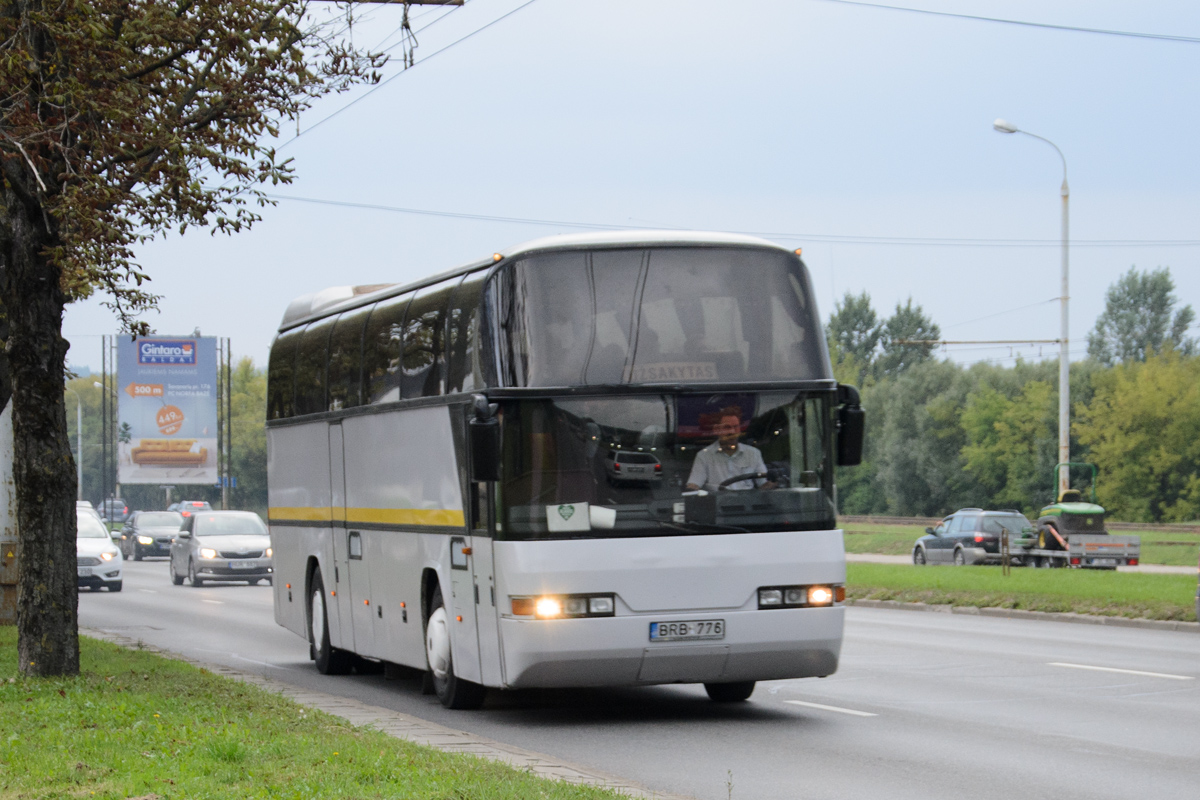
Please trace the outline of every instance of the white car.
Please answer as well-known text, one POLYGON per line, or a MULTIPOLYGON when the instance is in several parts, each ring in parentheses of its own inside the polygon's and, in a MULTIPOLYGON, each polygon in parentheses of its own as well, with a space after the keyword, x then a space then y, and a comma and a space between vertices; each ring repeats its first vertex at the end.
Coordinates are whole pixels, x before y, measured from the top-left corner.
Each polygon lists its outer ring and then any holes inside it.
POLYGON ((77 579, 79 587, 88 587, 93 591, 99 591, 103 586, 113 593, 121 591, 123 584, 122 578, 123 558, 120 550, 113 542, 107 527, 91 512, 81 508, 77 510, 77 579))
POLYGON ((170 567, 173 583, 182 586, 185 576, 193 587, 200 587, 206 582, 247 581, 251 586, 263 581, 271 584, 273 573, 273 553, 268 529, 259 516, 254 512, 198 510, 184 520, 183 527, 176 533, 170 548, 170 567))

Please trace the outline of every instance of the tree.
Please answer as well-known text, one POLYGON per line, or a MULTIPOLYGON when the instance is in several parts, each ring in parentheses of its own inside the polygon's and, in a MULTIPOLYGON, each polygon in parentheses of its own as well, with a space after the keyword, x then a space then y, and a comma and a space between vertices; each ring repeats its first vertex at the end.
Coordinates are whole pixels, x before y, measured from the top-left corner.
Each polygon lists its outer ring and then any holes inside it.
POLYGON ((856 385, 862 386, 875 361, 883 327, 871 305, 869 296, 865 291, 859 295, 846 294, 842 300, 836 303, 827 328, 827 337, 830 341, 831 355, 836 355, 835 368, 845 363, 852 364, 857 370, 856 385))
POLYGON ((316 98, 373 79, 382 59, 342 43, 332 25, 311 20, 305 0, 184 0, 0 0, 0 257, 0 300, 10 323, 4 352, 12 380, 15 491, 22 560, 18 589, 18 661, 26 675, 78 674, 77 603, 74 568, 75 476, 68 439, 63 388, 66 343, 60 333, 64 304, 100 288, 130 332, 149 332, 134 316, 156 301, 142 286, 148 278, 135 261, 133 247, 173 228, 206 227, 230 234, 258 220, 252 204, 266 202, 256 185, 291 182, 293 171, 261 139, 278 135, 280 121, 294 118, 316 98))
POLYGON ((1018 395, 1011 399, 987 385, 969 396, 962 417, 962 424, 969 443, 962 450, 966 469, 988 493, 987 505, 994 507, 1018 507, 1026 510, 1038 508, 1040 500, 1048 499, 1053 493, 1052 472, 1057 459, 1057 393, 1049 382, 1034 380, 1025 384, 1018 395))
POLYGON ((1188 521, 1200 519, 1200 358, 1184 356, 1173 350, 1140 361, 1132 361, 1095 375, 1096 391, 1091 403, 1076 417, 1080 440, 1091 447, 1091 459, 1100 469, 1098 492, 1101 503, 1115 518, 1132 521, 1188 521))
POLYGON ((232 474, 238 478, 238 486, 233 492, 233 499, 239 508, 254 510, 265 515, 267 510, 267 453, 265 427, 266 413, 266 374, 264 370, 256 369, 251 359, 247 357, 240 360, 233 370, 231 403, 232 407, 232 443, 233 451, 232 474))
POLYGON ((914 366, 896 378, 883 379, 868 390, 865 399, 870 435, 867 453, 877 471, 875 479, 879 491, 885 499, 887 514, 938 516, 963 505, 974 505, 979 493, 971 476, 963 470, 962 450, 966 442, 960 418, 971 384, 970 378, 960 366, 947 361, 931 361, 914 366))
POLYGON ((881 336, 882 353, 877 362, 878 373, 887 376, 898 375, 914 365, 931 360, 936 344, 913 344, 914 341, 938 340, 941 336, 940 329, 923 311, 920 305, 914 306, 910 296, 904 306, 897 304, 895 313, 883 324, 881 336))
POLYGON ((1196 351, 1196 339, 1187 336, 1187 331, 1196 318, 1190 304, 1174 311, 1177 301, 1168 267, 1139 273, 1136 267, 1132 268, 1107 290, 1106 306, 1088 337, 1088 355, 1107 366, 1130 361, 1143 361, 1169 346, 1174 347, 1189 355, 1196 351))

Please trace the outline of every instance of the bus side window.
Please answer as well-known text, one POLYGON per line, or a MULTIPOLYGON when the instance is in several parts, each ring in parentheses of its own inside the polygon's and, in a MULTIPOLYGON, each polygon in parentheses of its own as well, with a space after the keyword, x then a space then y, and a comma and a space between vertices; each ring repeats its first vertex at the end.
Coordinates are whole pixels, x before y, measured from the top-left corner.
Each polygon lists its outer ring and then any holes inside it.
POLYGON ((400 368, 402 349, 402 335, 404 314, 413 295, 407 294, 400 297, 382 301, 374 306, 367 321, 363 338, 362 392, 364 403, 374 404, 400 400, 400 368))
POLYGON ((356 407, 362 403, 360 394, 363 336, 364 326, 370 312, 368 308, 346 312, 339 316, 330 336, 328 375, 328 411, 356 407))
POLYGON ((447 323, 447 394, 474 390, 483 386, 482 376, 478 374, 478 360, 476 352, 478 333, 479 309, 486 270, 465 276, 455 293, 450 305, 447 323))
POLYGON ((409 307, 404 323, 404 346, 402 362, 401 395, 405 398, 429 397, 442 394, 442 374, 445 361, 445 338, 447 305, 458 278, 454 278, 419 290, 409 307))
POLYGON ((293 330, 279 336, 273 344, 270 352, 268 372, 268 420, 285 419, 294 415, 294 375, 297 347, 302 330, 293 330))
POLYGON ((332 320, 326 319, 309 324, 302 335, 296 361, 296 369, 295 414, 300 415, 321 412, 327 409, 326 390, 326 368, 328 357, 329 334, 332 328, 332 320))

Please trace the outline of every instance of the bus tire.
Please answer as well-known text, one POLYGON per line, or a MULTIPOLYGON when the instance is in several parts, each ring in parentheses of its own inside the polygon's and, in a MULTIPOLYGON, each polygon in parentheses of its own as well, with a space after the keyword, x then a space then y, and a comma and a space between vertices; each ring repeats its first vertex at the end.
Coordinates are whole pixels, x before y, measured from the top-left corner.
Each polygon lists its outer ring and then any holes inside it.
POLYGON ((352 666, 352 655, 333 647, 330 643, 327 608, 323 583, 319 569, 313 573, 310 585, 309 618, 309 640, 314 652, 316 665, 319 672, 326 675, 338 675, 348 673, 352 666))
POLYGON ((756 684, 755 680, 742 682, 722 683, 704 683, 705 690, 712 701, 722 703, 741 702, 747 700, 753 692, 756 684))
POLYGON ((435 588, 430 604, 430 611, 425 627, 425 636, 427 664, 432 680, 434 692, 444 707, 452 709, 478 709, 482 704, 486 694, 486 688, 478 684, 461 679, 455 675, 450 643, 450 632, 447 614, 439 585, 435 588))

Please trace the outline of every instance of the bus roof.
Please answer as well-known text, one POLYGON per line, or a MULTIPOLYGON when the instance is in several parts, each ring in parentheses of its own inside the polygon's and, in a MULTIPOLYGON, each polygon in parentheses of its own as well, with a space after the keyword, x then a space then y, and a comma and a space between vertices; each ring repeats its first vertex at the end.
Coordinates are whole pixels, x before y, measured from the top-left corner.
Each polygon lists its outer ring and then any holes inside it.
POLYGON ((639 246, 744 246, 766 248, 792 253, 790 249, 764 239, 748 235, 727 233, 665 230, 626 230, 557 235, 536 239, 500 251, 485 260, 477 261, 408 284, 380 284, 357 286, 336 286, 297 297, 287 306, 278 330, 282 332, 310 320, 437 283, 449 278, 488 267, 507 259, 537 251, 568 249, 608 248, 639 246))

